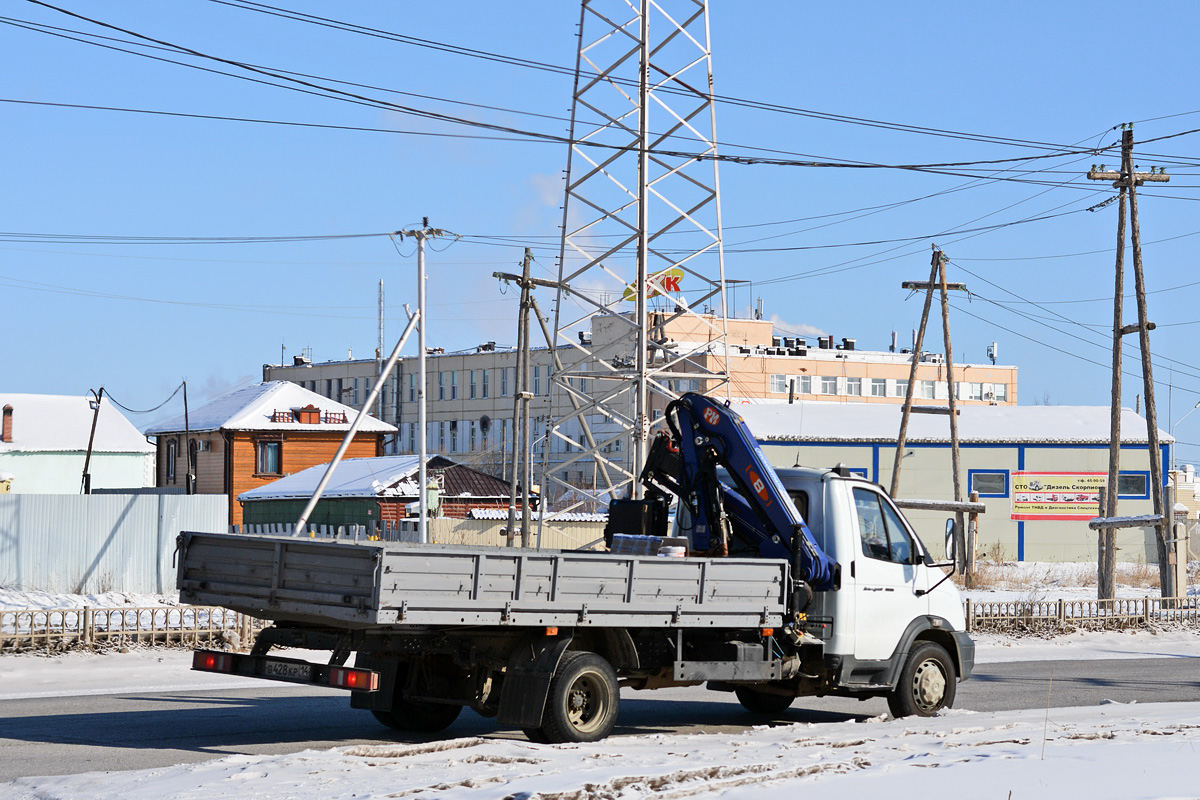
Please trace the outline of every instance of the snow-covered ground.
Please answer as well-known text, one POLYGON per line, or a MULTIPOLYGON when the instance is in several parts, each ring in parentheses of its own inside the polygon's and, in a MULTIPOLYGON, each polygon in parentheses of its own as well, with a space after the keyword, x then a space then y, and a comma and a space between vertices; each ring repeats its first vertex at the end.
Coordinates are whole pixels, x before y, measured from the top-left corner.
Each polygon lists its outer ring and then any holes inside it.
POLYGON ((1196 771, 1191 767, 1200 739, 1200 702, 985 713, 954 710, 931 720, 874 718, 858 723, 798 724, 756 728, 739 734, 626 736, 586 745, 540 745, 520 740, 469 738, 428 743, 346 747, 276 756, 234 756, 202 763, 147 770, 19 779, 0 787, 0 797, 16 800, 171 800, 187 798, 254 798, 260 800, 427 797, 442 800, 604 800, 622 798, 720 798, 724 800, 790 798, 802 795, 847 798, 920 797, 930 800, 959 800, 964 796, 993 798, 1196 798, 1196 771))
POLYGON ((75 594, 22 590, 11 587, 0 586, 0 609, 60 609, 90 607, 97 608, 172 606, 180 605, 177 595, 151 594, 140 594, 112 591, 99 594, 75 594))
MULTIPOLYGON (((771 800, 809 792, 846 798, 914 796, 935 800, 973 796, 1002 798, 1196 798, 1200 793, 1192 764, 1200 739, 1200 702, 1144 705, 1102 704, 1096 707, 983 713, 955 709, 931 720, 873 718, 862 722, 799 724, 757 728, 738 734, 624 736, 589 745, 540 745, 517 739, 452 739, 435 743, 345 747, 277 756, 232 756, 207 762, 148 770, 23 778, 0 786, 0 799, 9 800, 171 800, 175 798, 255 798, 261 800, 397 797, 576 800, 643 798, 706 798, 771 800)), ((190 672, 190 654, 182 650, 150 649, 121 653, 0 656, 0 700, 44 696, 253 687, 262 682, 190 672)), ((977 662, 1056 659, 1165 657, 1200 658, 1200 631, 1182 630, 1076 633, 1052 638, 977 636, 977 662)), ((0 608, 173 604, 170 596, 49 596, 0 590, 0 608)), ((1068 590, 1094 597, 1094 588, 1059 585, 1051 596, 1071 597, 1068 590)), ((1031 591, 1027 582, 1014 589, 999 588, 971 593, 981 600, 994 593, 1031 591)), ((1154 592, 1130 587, 1134 596, 1154 592)))

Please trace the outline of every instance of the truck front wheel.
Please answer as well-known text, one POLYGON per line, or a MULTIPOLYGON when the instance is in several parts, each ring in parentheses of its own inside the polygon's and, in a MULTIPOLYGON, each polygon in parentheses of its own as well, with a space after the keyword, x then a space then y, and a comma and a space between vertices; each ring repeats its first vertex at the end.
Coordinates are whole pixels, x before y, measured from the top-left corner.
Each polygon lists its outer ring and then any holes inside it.
POLYGON ((894 717, 914 716, 931 717, 943 708, 952 707, 956 689, 956 676, 953 662, 945 649, 935 642, 919 642, 910 650, 896 686, 887 698, 889 709, 894 717))
POLYGON ((608 736, 615 724, 619 707, 619 691, 616 673, 608 661, 593 652, 571 651, 564 654, 551 681, 541 727, 529 738, 552 743, 598 741, 608 736))

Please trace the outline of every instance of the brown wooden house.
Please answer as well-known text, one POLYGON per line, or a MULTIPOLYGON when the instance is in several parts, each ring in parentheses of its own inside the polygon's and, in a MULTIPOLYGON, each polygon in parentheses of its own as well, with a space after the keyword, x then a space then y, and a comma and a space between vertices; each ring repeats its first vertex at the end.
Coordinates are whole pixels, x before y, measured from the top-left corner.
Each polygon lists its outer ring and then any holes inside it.
MULTIPOLYGON (((276 380, 237 390, 176 418, 152 426, 146 433, 157 437, 157 487, 188 487, 190 452, 195 494, 225 494, 230 500, 230 524, 242 524, 242 506, 235 500, 240 494, 305 469, 331 461, 358 411, 288 382, 276 380)), ((375 457, 383 453, 383 439, 397 429, 372 417, 364 420, 344 457, 375 457)))

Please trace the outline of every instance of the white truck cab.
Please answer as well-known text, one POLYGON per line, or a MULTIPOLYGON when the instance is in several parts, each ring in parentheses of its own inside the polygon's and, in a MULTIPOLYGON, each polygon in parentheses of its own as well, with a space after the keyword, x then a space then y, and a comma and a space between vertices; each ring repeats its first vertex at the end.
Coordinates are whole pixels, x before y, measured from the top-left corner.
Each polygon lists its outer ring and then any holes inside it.
MULTIPOLYGON (((819 544, 840 565, 840 586, 834 591, 816 592, 807 612, 809 620, 829 625, 825 646, 826 664, 836 675, 835 683, 847 689, 894 688, 901 682, 901 672, 915 672, 908 680, 924 681, 912 702, 925 708, 893 707, 893 711, 920 713, 931 707, 951 704, 955 680, 967 678, 973 666, 974 646, 965 632, 965 617, 960 594, 882 486, 837 470, 810 468, 779 468, 776 473, 819 544), (920 649, 924 660, 938 663, 910 664, 912 654, 920 649), (938 652, 924 644, 935 644, 951 661, 941 665, 938 652)), ((889 702, 900 702, 913 692, 889 692, 889 702)))

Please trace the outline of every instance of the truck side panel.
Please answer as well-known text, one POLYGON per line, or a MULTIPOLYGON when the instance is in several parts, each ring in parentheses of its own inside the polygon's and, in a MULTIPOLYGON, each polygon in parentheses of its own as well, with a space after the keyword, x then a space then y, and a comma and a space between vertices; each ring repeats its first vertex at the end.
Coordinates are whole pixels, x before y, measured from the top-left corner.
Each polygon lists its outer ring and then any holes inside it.
POLYGON ((776 559, 665 558, 585 552, 483 549, 448 546, 316 541, 286 537, 185 533, 180 536, 181 551, 178 580, 182 598, 190 602, 222 605, 269 619, 325 624, 352 623, 360 627, 403 625, 459 625, 667 627, 748 627, 781 625, 786 608, 787 563, 776 559))

